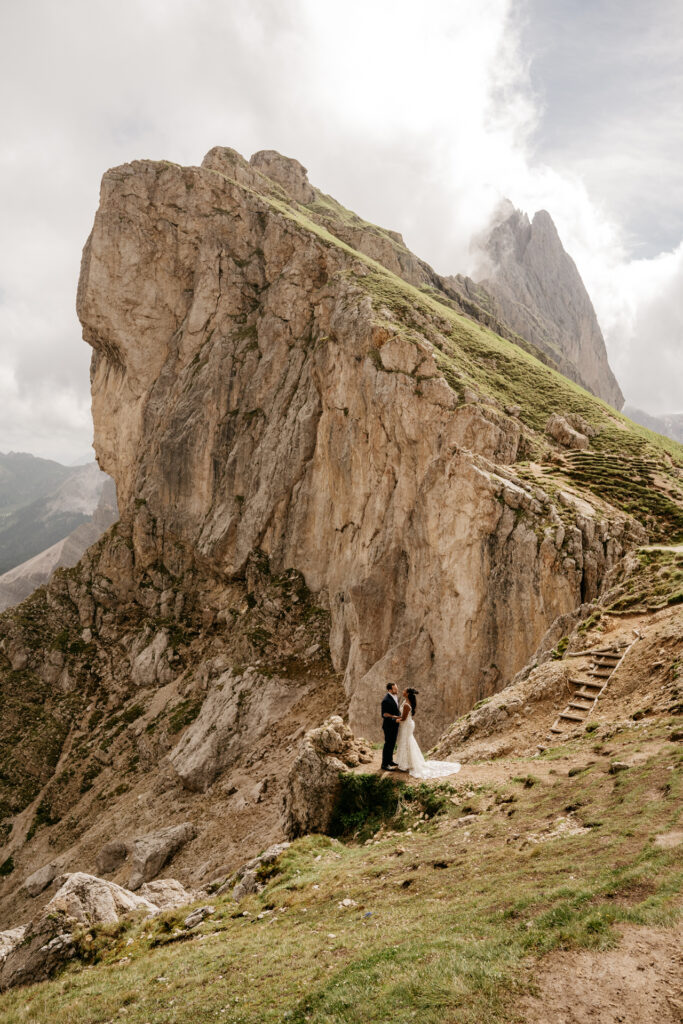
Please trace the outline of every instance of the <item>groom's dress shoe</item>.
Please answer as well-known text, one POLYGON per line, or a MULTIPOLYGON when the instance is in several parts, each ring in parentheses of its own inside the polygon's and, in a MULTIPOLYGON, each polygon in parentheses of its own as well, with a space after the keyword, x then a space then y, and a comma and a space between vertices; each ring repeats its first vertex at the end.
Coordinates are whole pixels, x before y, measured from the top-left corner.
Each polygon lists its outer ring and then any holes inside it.
POLYGON ((395 765, 383 765, 382 768, 383 771, 390 771, 395 770, 397 766, 395 765))
POLYGON ((390 762, 390 766, 394 767, 398 767, 398 764, 399 763, 391 761, 393 762, 390 762))

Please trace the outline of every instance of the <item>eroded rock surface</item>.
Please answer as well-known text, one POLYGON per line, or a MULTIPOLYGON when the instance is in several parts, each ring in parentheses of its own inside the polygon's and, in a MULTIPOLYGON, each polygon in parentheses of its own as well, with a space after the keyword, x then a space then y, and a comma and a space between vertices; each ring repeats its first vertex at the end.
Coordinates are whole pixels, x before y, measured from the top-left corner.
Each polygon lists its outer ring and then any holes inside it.
POLYGON ((133 891, 139 889, 143 883, 151 881, 184 845, 194 839, 197 833, 195 826, 189 821, 178 825, 166 827, 150 834, 132 839, 130 846, 132 871, 127 888, 133 891))
POLYGON ((326 832, 329 827, 340 786, 340 774, 363 763, 370 763, 372 759, 371 749, 361 740, 357 740, 339 716, 333 716, 320 727, 310 730, 305 736, 291 770, 286 790, 284 813, 284 827, 291 839, 309 832, 326 832))

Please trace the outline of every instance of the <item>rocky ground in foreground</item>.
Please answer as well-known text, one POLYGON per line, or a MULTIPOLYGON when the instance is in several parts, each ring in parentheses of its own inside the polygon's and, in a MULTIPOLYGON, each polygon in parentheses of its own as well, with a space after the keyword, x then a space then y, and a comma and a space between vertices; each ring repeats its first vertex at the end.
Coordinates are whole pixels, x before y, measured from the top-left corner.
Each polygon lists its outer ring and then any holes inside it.
MULTIPOLYGON (((548 694, 528 695, 525 718, 535 738, 510 714, 490 734, 490 720, 474 713, 470 737, 460 745, 461 773, 430 786, 372 772, 362 764, 346 774, 348 784, 324 834, 303 836, 254 873, 254 885, 235 890, 235 877, 224 891, 203 891, 193 906, 204 909, 187 923, 193 905, 79 929, 76 955, 65 973, 51 981, 6 993, 0 999, 0 1021, 106 1022, 116 1020, 155 1024, 168 1021, 299 1022, 482 1022, 525 1021, 615 1024, 619 1021, 678 1022, 683 1004, 680 875, 683 738, 681 723, 683 609, 671 608, 638 619, 597 621, 570 640, 595 646, 615 629, 641 632, 630 666, 626 659, 583 727, 540 750, 531 741, 547 730, 557 711, 548 694)), ((536 670, 554 678, 567 659, 551 660, 536 670)))

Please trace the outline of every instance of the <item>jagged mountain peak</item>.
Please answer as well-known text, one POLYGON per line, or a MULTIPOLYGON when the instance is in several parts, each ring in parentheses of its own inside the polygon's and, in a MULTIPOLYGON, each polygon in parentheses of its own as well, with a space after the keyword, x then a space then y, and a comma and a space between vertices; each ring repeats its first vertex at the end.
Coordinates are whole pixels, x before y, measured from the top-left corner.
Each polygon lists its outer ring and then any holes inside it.
POLYGON ((497 208, 488 227, 474 242, 477 263, 475 287, 468 286, 467 279, 459 279, 473 298, 484 289, 486 304, 502 322, 549 357, 561 371, 619 410, 625 401, 609 364, 605 343, 593 306, 574 261, 565 250, 552 217, 546 210, 539 210, 531 218, 506 199, 497 208))

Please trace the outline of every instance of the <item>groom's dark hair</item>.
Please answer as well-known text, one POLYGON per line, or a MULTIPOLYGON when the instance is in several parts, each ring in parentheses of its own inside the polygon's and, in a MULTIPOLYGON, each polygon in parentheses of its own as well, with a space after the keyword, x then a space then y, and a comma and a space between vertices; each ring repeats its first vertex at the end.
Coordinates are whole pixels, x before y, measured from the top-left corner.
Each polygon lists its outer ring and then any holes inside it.
POLYGON ((388 691, 392 690, 390 689, 396 684, 392 682, 388 682, 386 685, 387 692, 388 691))

